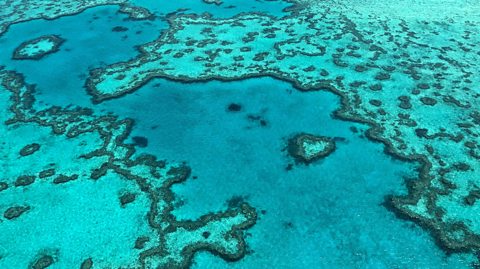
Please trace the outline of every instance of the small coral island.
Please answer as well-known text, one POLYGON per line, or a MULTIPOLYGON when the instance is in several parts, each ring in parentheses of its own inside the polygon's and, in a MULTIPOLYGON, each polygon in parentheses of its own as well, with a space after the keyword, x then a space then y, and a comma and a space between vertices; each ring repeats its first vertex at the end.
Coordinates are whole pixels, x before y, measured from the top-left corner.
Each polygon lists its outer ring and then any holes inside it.
POLYGON ((45 35, 40 37, 24 42, 18 46, 15 50, 13 55, 13 59, 22 60, 28 59, 31 60, 38 60, 44 57, 45 55, 56 52, 58 51, 60 46, 65 40, 57 35, 45 35))
POLYGON ((332 138, 321 136, 316 136, 311 134, 301 133, 294 136, 288 140, 288 145, 287 147, 289 155, 293 157, 297 163, 309 164, 317 160, 325 157, 331 154, 336 149, 336 145, 332 138))

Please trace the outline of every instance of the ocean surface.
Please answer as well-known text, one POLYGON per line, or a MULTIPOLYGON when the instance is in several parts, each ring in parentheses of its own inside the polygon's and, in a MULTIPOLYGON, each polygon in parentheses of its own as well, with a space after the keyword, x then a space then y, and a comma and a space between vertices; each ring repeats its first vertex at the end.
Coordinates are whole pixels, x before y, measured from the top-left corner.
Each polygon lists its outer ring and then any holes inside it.
MULTIPOLYGON (((478 76, 480 53, 480 2, 461 3, 438 0, 411 1, 403 0, 391 7, 380 1, 259 1, 202 1, 84 0, 70 7, 62 1, 12 0, 0 5, 0 67, 0 205, 0 268, 430 268, 477 268, 480 247, 480 220, 475 199, 480 198, 480 136, 480 81, 478 76), (406 61, 392 54, 424 41, 430 44, 408 51, 410 57, 438 54, 450 59, 444 73, 431 78, 437 71, 420 66, 414 67, 424 83, 433 85, 440 76, 447 87, 421 102, 437 101, 434 111, 405 104, 419 93, 409 92, 397 100, 397 93, 413 86, 400 69, 406 61), (252 71, 221 59, 226 50, 249 45, 254 49, 266 47, 266 52, 281 51, 281 33, 299 31, 310 22, 309 28, 333 36, 328 40, 306 32, 303 38, 292 37, 282 44, 297 44, 282 51, 283 56, 265 60, 259 55, 240 49, 256 65, 267 64, 252 71), (186 40, 200 41, 217 46, 208 51, 210 68, 197 72, 200 60, 186 60, 180 55, 168 59, 186 40), (243 30, 230 33, 231 40, 220 45, 215 40, 238 23, 248 32, 271 33, 277 43, 271 48, 258 34, 255 41, 242 41, 243 30), (353 67, 364 64, 374 68, 393 65, 392 80, 373 78, 369 72, 354 72, 353 67), (334 144, 334 150, 292 142, 294 135, 302 135, 334 144), (343 52, 342 47, 352 55, 341 60, 353 70, 335 61, 313 58, 343 52), (436 39, 418 41, 426 24, 438 26, 436 39), (368 85, 383 83, 383 91, 364 91, 351 83, 354 79, 368 85), (139 18, 119 10, 128 6, 150 12, 149 18, 139 18), (461 35, 470 37, 456 43, 442 53, 434 47, 446 47, 444 41, 461 35), (377 66, 362 57, 377 50, 372 45, 382 47, 377 66), (267 20, 273 20, 270 30, 248 25, 248 21, 267 20), (389 26, 398 48, 389 45, 381 37, 389 26), (295 146, 315 157, 307 161, 292 153, 295 146), (419 135, 424 119, 428 119, 430 137, 419 135), (367 40, 376 37, 355 49, 349 42, 355 38, 367 40), (470 75, 448 78, 454 67, 470 75), (286 19, 295 21, 284 29, 276 23, 286 19), (404 28, 405 37, 396 34, 393 25, 404 28), (260 16, 244 21, 234 21, 243 16, 260 16), (321 85, 311 86, 314 78, 322 78, 321 85), (450 10, 446 19, 435 13, 450 10), (291 72, 276 65, 289 63, 291 72), (205 23, 201 37, 195 28, 205 23), (325 67, 310 73, 320 61, 325 67), (115 74, 116 82, 102 83, 115 74), (413 16, 407 10, 415 9, 421 10, 413 16), (449 122, 459 130, 445 128, 449 122), (456 63, 451 51, 460 55, 456 63), (161 50, 168 45, 173 52, 161 50), (307 14, 325 14, 320 18, 307 14)), ((195 48, 181 52, 195 54, 195 48)))

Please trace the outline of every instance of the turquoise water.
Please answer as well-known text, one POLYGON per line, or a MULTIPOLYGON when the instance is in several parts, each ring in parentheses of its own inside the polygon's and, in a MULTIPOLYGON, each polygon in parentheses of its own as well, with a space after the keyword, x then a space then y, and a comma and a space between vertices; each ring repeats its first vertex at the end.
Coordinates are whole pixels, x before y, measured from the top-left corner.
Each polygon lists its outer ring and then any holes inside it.
POLYGON ((406 182, 418 180, 420 163, 403 161, 385 152, 385 145, 367 138, 369 125, 340 119, 334 112, 342 107, 340 96, 326 90, 300 91, 287 82, 267 76, 230 81, 209 80, 182 82, 177 79, 153 79, 134 92, 97 104, 93 103, 85 85, 91 69, 128 61, 138 56, 137 46, 150 42, 172 26, 165 21, 167 14, 178 11, 183 14, 209 13, 214 18, 229 18, 239 14, 259 12, 278 17, 291 15, 283 10, 292 4, 282 1, 255 1, 225 0, 220 6, 196 0, 161 3, 133 0, 129 4, 146 8, 157 17, 153 20, 129 20, 127 14, 119 13, 117 5, 102 5, 52 20, 33 20, 12 25, 0 37, 0 103, 4 108, 0 118, 0 184, 5 183, 5 189, 0 188, 0 268, 88 268, 90 260, 96 268, 473 268, 476 247, 450 254, 428 229, 396 215, 385 204, 387 196, 408 194, 406 182), (308 165, 296 162, 287 149, 289 139, 300 132, 327 137, 336 143, 335 152, 308 165), (22 43, 44 35, 57 35, 65 39, 58 51, 47 54, 38 60, 13 60, 12 53, 22 43), (192 171, 185 179, 172 168, 188 166, 192 171), (36 142, 39 150, 23 157, 22 149, 36 142), (16 206, 26 211, 9 218, 7 211, 16 206), (94 178, 91 173, 106 165, 106 174, 94 178), (19 176, 34 176, 34 182, 22 185, 19 176), (58 175, 77 176, 67 182, 59 182, 58 175), (154 155, 160 163, 138 161, 154 155), (56 175, 42 176, 47 170, 54 168, 56 175), (28 107, 29 96, 28 92, 36 100, 28 107), (73 135, 73 130, 88 130, 84 133, 73 135), (66 126, 64 131, 53 132, 59 126, 66 126), (74 107, 91 108, 87 113, 74 107), (140 248, 140 238, 148 238, 140 248), (61 109, 49 110, 53 105, 61 109), (183 181, 174 184, 168 180, 183 181))
POLYGON ((302 93, 294 90, 289 84, 267 78, 227 83, 214 82, 198 84, 185 84, 154 80, 138 93, 106 103, 107 110, 136 119, 137 125, 131 135, 148 137, 148 146, 139 150, 162 156, 171 156, 172 160, 188 162, 197 178, 173 187, 182 205, 173 212, 180 219, 196 218, 207 212, 223 210, 232 198, 241 197, 260 210, 266 211, 249 233, 248 241, 252 253, 239 262, 227 263, 207 253, 199 253, 194 268, 408 268, 411 264, 418 268, 462 268, 468 265, 468 259, 457 255, 447 256, 437 248, 429 235, 419 228, 397 218, 382 206, 385 195, 405 192, 404 179, 415 176, 415 167, 393 159, 383 152, 383 145, 374 143, 349 129, 353 125, 363 133, 365 126, 332 119, 331 114, 339 105, 338 97, 328 92, 302 93), (307 132, 338 138, 337 150, 326 159, 309 166, 295 166, 288 172, 286 167, 293 162, 284 151, 285 139, 297 132, 307 132), (269 123, 265 127, 248 119, 248 115, 258 115, 269 123), (228 112, 227 107, 231 102, 243 105, 241 112, 228 112))

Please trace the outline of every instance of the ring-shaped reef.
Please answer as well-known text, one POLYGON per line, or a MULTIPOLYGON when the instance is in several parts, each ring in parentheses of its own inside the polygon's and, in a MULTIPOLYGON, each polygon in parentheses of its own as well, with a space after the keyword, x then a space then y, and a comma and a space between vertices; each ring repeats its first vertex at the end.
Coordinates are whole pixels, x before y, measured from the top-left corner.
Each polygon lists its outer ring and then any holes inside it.
POLYGON ((298 163, 309 164, 318 160, 326 157, 335 151, 336 147, 335 141, 331 138, 323 136, 319 136, 305 133, 301 133, 295 135, 289 139, 288 138, 287 148, 289 155, 298 163))
POLYGON ((38 60, 49 54, 54 53, 58 51, 61 45, 65 40, 57 35, 45 35, 34 39, 26 41, 20 44, 14 51, 12 58, 16 60, 38 60))

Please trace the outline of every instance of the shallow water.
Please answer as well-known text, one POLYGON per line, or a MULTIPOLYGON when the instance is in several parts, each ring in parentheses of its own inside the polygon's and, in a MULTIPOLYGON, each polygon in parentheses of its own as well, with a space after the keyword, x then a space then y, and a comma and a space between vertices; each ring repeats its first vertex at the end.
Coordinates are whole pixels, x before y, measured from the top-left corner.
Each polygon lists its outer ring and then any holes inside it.
MULTIPOLYGON (((385 203, 390 197, 408 195, 406 180, 419 181, 420 163, 403 161, 398 154, 386 154, 384 145, 365 133, 372 125, 350 121, 334 115, 344 105, 339 97, 323 86, 311 91, 301 91, 276 72, 255 74, 256 78, 237 79, 234 75, 209 74, 217 79, 189 78, 179 58, 178 76, 159 75, 126 94, 98 103, 85 85, 95 75, 91 69, 127 65, 139 58, 138 47, 173 29, 166 19, 174 11, 181 18, 186 14, 211 14, 204 20, 218 20, 260 12, 278 19, 292 14, 283 10, 296 2, 301 9, 309 1, 254 1, 224 0, 222 4, 208 4, 200 0, 155 3, 150 1, 132 0, 128 4, 148 9, 156 17, 152 20, 130 20, 128 14, 120 13, 118 3, 106 1, 77 14, 65 14, 55 19, 37 19, 10 25, 7 31, 0 35, 0 104, 5 109, 0 119, 0 185, 0 229, 0 268, 91 268, 131 268, 472 268, 477 250, 475 232, 476 222, 466 208, 459 217, 473 232, 464 238, 472 241, 461 253, 448 253, 445 241, 437 241, 432 227, 398 217, 385 203), (288 140, 301 132, 333 140, 337 147, 331 154, 305 165, 289 154, 288 140), (65 40, 58 49, 36 60, 16 60, 11 57, 24 41, 55 34, 65 40), (40 147, 29 155, 21 152, 34 144, 40 147), (191 168, 188 176, 171 167, 191 168), (106 169, 104 175, 93 176, 102 166, 106 169), (162 162, 143 161, 154 156, 162 162), (12 209, 25 210, 11 217, 12 209), (75 110, 78 106, 92 111, 75 110), (45 176, 49 168, 55 173, 45 176)), ((475 191, 475 184, 458 176, 459 195, 446 196, 443 207, 449 209, 451 200, 467 199, 463 186, 475 191)), ((325 68, 332 74, 348 74, 351 78, 370 80, 367 75, 343 70, 329 61, 325 68)), ((412 85, 398 73, 393 76, 399 84, 391 88, 399 91, 412 85)), ((464 120, 475 106, 478 95, 460 117, 464 120)), ((362 12, 376 12, 362 2, 355 9, 362 12)), ((328 40, 331 46, 344 47, 347 40, 328 40)), ((473 77, 468 84, 474 93, 480 88, 473 77)), ((419 109, 411 113, 413 118, 430 112, 419 109)), ((388 94, 373 95, 388 104, 388 94)), ((420 198, 414 212, 423 216, 420 198)), ((476 134, 479 125, 474 121, 469 134, 476 134)), ((0 25, 8 20, 8 15, 0 12, 0 25)), ((406 144, 415 145, 415 141, 405 134, 406 144)), ((394 65, 398 58, 380 59, 394 65)), ((475 175, 478 162, 467 169, 475 175)), ((450 223, 446 216, 432 221, 450 223)), ((190 65, 193 73, 198 62, 192 61, 190 65)), ((468 29, 479 29, 472 21, 468 29)), ((351 89, 361 98, 364 92, 351 89)), ((448 211, 449 217, 456 221, 454 213, 448 211)), ((385 119, 374 123, 383 126, 385 119)), ((348 0, 338 5, 351 5, 348 0)), ((425 20, 438 20, 425 15, 425 20)))
POLYGON ((332 119, 331 114, 339 105, 338 97, 328 92, 303 93, 295 90, 287 83, 267 78, 228 83, 214 82, 198 84, 185 84, 154 80, 142 90, 132 95, 105 104, 116 114, 134 118, 137 124, 131 135, 148 137, 148 146, 141 150, 189 163, 196 179, 177 185, 173 189, 182 205, 172 213, 180 219, 194 219, 206 213, 224 209, 233 198, 240 197, 258 209, 267 211, 249 232, 248 242, 252 253, 239 262, 227 263, 209 254, 199 253, 195 268, 405 268, 413 264, 418 268, 462 268, 468 265, 468 259, 457 255, 448 257, 437 247, 427 233, 409 222, 398 219, 382 205, 385 195, 405 192, 404 177, 415 177, 415 167, 396 160, 383 153, 383 146, 372 142, 349 129, 354 126, 363 131, 367 126, 332 119), (286 167, 293 162, 283 150, 286 138, 298 132, 307 132, 338 138, 337 150, 326 159, 308 166, 298 165, 286 172, 286 167), (255 121, 248 120, 248 115, 259 115, 269 123, 264 127, 255 121), (227 108, 231 102, 243 105, 240 112, 229 112, 227 108))

